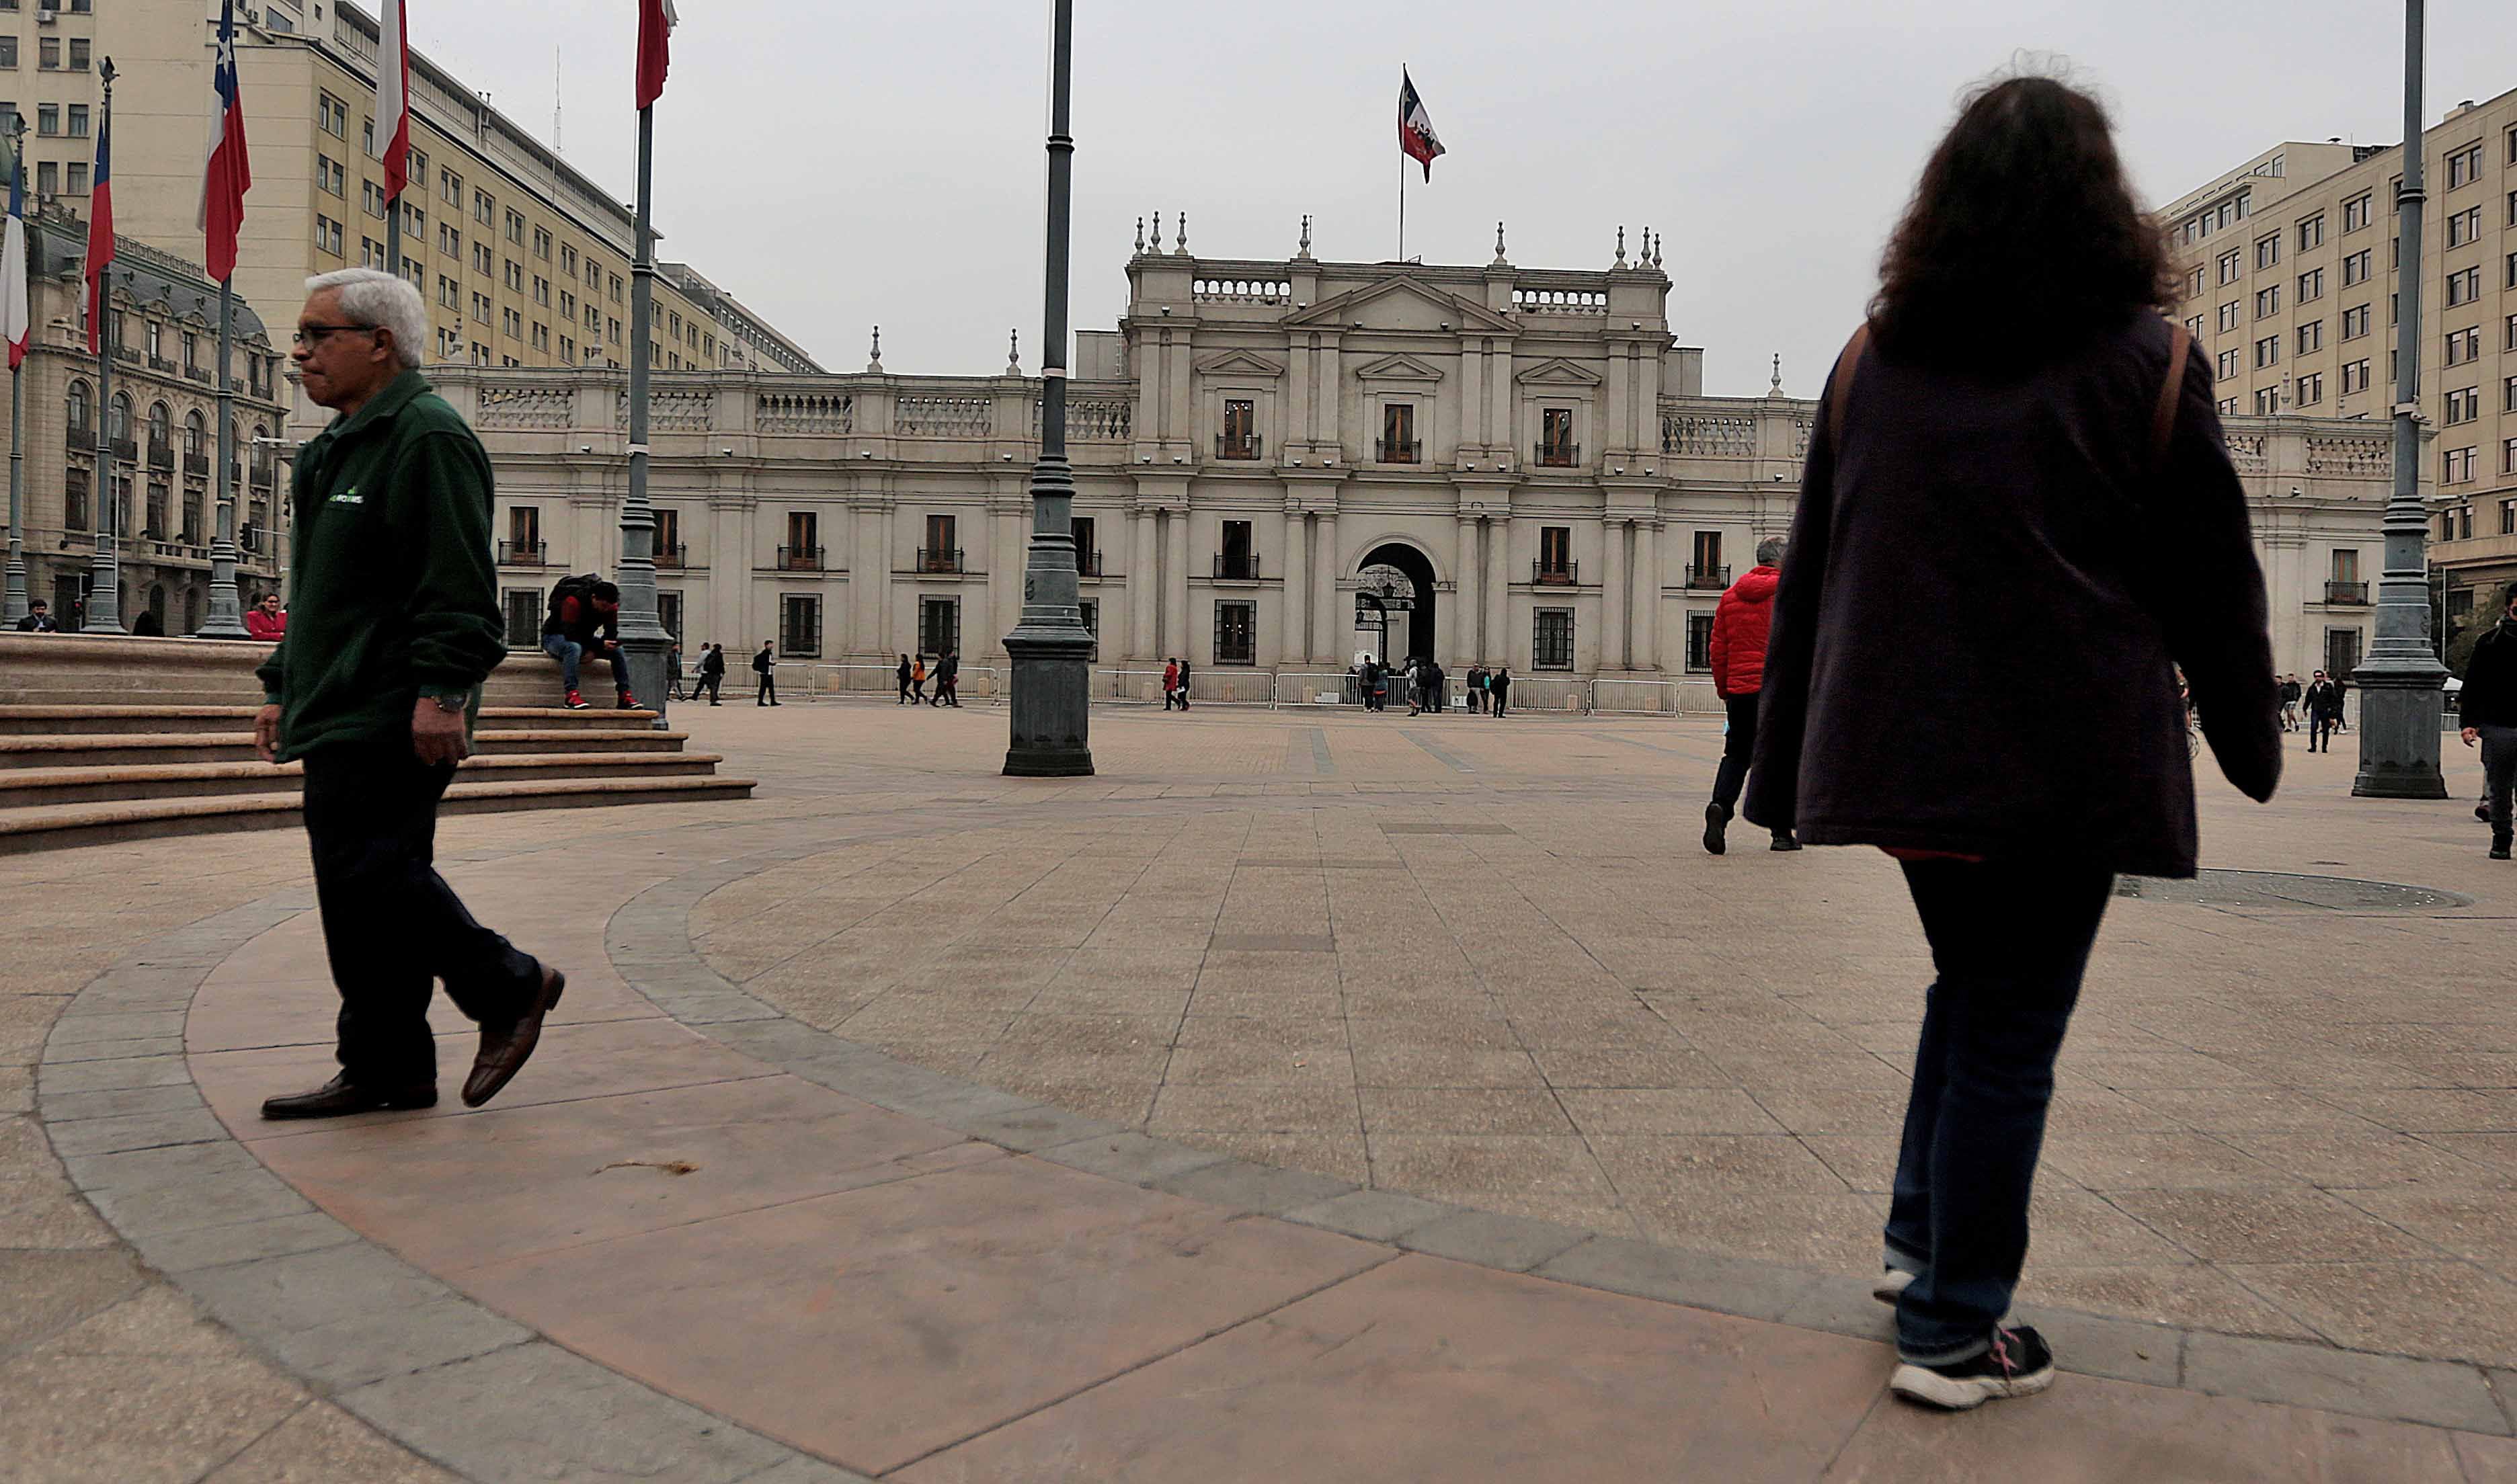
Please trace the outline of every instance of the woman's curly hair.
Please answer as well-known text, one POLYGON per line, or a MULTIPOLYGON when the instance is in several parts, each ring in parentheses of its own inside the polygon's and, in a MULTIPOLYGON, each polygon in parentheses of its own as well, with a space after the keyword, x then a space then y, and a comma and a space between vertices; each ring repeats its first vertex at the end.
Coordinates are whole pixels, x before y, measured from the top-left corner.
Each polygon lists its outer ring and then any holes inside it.
POLYGON ((2070 352, 2092 335, 2118 327, 2135 312, 2172 309, 2182 290, 2162 231, 2131 198, 2104 106, 2086 93, 2048 76, 2019 76, 1993 82, 1976 91, 1924 168, 1911 202, 1885 249, 1880 289, 1869 307, 1874 333, 1891 357, 1940 366, 2020 371, 2070 352))

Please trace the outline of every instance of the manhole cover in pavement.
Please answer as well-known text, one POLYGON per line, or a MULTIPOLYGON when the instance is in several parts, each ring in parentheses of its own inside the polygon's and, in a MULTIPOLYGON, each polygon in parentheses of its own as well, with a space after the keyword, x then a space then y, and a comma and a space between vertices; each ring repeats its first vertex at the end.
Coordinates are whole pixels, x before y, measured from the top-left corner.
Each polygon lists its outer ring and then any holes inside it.
POLYGON ((2184 880, 2126 875, 2118 878, 2115 895, 2139 900, 2243 910, 2319 910, 2356 912, 2439 911, 2470 907, 2474 899, 2439 889, 2340 877, 2229 869, 2201 869, 2196 879, 2184 880))

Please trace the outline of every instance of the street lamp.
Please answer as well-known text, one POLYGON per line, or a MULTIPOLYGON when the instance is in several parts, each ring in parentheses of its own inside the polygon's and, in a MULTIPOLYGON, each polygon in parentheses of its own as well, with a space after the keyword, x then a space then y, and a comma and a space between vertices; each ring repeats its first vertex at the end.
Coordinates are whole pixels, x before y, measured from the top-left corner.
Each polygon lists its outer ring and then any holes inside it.
POLYGON ((2448 796, 2440 766, 2443 682, 2448 673, 2428 643, 2430 613, 2425 550, 2428 523, 2418 492, 2421 450, 2419 401, 2421 255, 2423 212, 2423 0, 2408 0, 2406 18, 2404 163, 2399 201, 2402 252, 2394 425, 2394 488, 2383 519, 2384 559, 2371 651, 2351 677, 2361 686, 2360 767, 2352 788, 2356 796, 2436 799, 2448 796))
POLYGON ((1046 144, 1047 191, 1041 452, 1032 477, 1034 524, 1028 554, 1021 622, 1003 640, 1010 663, 1010 739, 1003 773, 1019 777, 1078 777, 1094 773, 1088 742, 1088 670, 1093 640, 1082 621, 1072 524, 1073 479, 1066 449, 1066 381, 1072 138, 1070 132, 1072 0, 1053 0, 1050 120, 1046 144))

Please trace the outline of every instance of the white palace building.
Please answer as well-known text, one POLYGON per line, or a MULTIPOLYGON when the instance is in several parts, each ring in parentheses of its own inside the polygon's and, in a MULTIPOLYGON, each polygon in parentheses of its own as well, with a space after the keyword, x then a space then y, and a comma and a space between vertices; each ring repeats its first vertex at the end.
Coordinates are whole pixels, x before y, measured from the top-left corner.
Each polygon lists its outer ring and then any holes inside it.
MULTIPOLYGON (((1455 672, 1479 661, 1524 675, 1639 683, 1637 710, 1710 704, 1706 653, 1716 600, 1765 536, 1787 532, 1815 404, 1775 391, 1751 399, 1703 396, 1700 351, 1676 344, 1666 314, 1672 282, 1652 250, 1599 271, 1530 270, 1498 254, 1485 266, 1323 262, 1303 251, 1275 261, 1203 258, 1161 246, 1128 260, 1131 299, 1118 329, 1079 332, 1069 407, 1083 600, 1105 668, 1135 670, 1187 655, 1225 697, 1269 697, 1275 675, 1340 671, 1379 635, 1357 631, 1358 589, 1415 599, 1387 638, 1391 657, 1429 653, 1455 672)), ((878 352, 864 373, 662 372, 653 380, 653 494, 665 622, 691 647, 713 640, 737 657, 773 637, 789 660, 887 667, 900 653, 958 649, 983 674, 1019 614, 1041 383, 1010 363, 999 374, 937 378, 885 373, 878 352)), ((427 372, 480 431, 497 465, 499 569, 515 643, 533 645, 545 590, 562 572, 614 570, 626 474, 625 371, 454 365, 427 372)), ((2277 663, 2301 672, 2360 651, 2372 620, 2369 584, 2329 574, 2375 572, 2389 467, 2385 425, 2284 415, 2229 421, 2273 595, 2277 663)))

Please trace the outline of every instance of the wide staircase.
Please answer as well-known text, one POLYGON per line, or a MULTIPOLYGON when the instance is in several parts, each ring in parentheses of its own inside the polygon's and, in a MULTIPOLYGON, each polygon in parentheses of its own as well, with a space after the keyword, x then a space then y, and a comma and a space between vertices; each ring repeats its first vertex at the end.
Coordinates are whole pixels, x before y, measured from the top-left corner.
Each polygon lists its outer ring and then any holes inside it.
MULTIPOLYGON (((287 827, 299 823, 303 767, 263 763, 255 754, 251 727, 261 692, 251 673, 269 646, 216 641, 0 634, 0 854, 157 836, 287 827)), ((557 666, 545 657, 519 653, 494 672, 485 694, 472 755, 458 768, 442 812, 464 813, 746 798, 756 783, 720 774, 721 755, 687 750, 687 733, 657 729, 655 711, 561 708, 557 666)))

